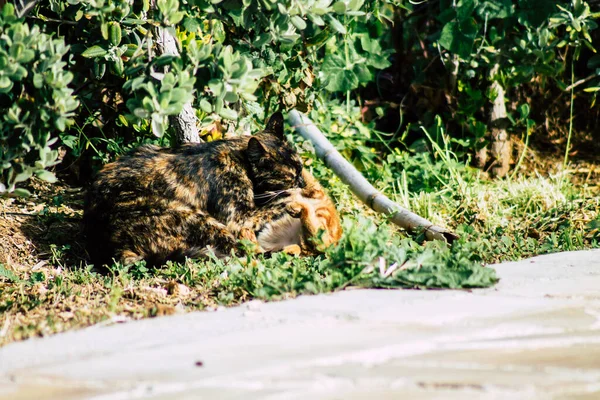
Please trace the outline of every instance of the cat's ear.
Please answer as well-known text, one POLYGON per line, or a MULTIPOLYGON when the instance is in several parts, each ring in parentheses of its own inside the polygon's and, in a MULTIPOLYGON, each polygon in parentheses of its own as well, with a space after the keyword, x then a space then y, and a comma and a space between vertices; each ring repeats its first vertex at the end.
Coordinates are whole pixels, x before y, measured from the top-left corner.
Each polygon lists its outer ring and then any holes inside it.
POLYGON ((267 150, 259 140, 253 137, 249 139, 248 145, 247 152, 249 160, 253 161, 257 161, 265 157, 267 153, 267 150))
POLYGON ((277 112, 272 114, 267 123, 265 127, 264 131, 272 134, 282 140, 284 139, 284 120, 283 116, 281 112, 277 112))

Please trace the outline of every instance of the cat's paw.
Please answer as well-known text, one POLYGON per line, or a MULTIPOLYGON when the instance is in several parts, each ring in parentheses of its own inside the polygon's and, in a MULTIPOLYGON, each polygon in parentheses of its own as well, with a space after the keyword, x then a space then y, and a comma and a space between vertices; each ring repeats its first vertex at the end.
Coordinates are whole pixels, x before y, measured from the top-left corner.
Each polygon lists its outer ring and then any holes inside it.
POLYGON ((117 257, 118 260, 125 265, 130 265, 143 260, 143 257, 129 250, 126 250, 122 251, 119 257, 117 257))
POLYGON ((286 205, 286 212, 291 216, 294 218, 300 218, 302 213, 303 207, 300 203, 294 202, 292 202, 286 205))
POLYGON ((302 251, 299 245, 295 244, 291 245, 289 245, 284 247, 282 251, 290 255, 295 255, 299 256, 300 255, 302 251))
POLYGON ((240 230, 239 237, 240 239, 244 239, 250 241, 254 243, 258 243, 255 233, 252 229, 247 228, 243 228, 240 230))

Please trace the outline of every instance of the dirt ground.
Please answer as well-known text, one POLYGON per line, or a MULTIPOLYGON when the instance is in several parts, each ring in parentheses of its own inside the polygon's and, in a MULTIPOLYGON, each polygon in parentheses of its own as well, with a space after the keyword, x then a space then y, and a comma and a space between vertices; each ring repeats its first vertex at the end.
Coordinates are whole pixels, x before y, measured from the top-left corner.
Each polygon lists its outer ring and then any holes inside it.
POLYGON ((10 270, 34 270, 42 267, 61 252, 61 259, 66 258, 74 264, 79 264, 85 262, 86 256, 80 230, 80 223, 83 205, 83 190, 79 188, 73 188, 60 184, 51 185, 37 180, 32 180, 28 186, 33 195, 28 198, 14 198, 0 199, 0 263, 10 270))

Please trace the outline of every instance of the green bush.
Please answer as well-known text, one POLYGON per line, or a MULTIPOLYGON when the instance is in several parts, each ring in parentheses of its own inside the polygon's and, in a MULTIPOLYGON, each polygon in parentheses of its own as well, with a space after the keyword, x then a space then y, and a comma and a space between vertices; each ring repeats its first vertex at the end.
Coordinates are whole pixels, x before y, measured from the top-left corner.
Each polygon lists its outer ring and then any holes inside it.
POLYGON ((54 39, 49 35, 40 32, 39 26, 32 27, 15 17, 13 5, 7 4, 0 15, 0 182, 0 194, 6 193, 27 194, 26 190, 14 188, 16 184, 26 180, 33 175, 50 182, 55 180, 54 174, 44 169, 56 163, 57 151, 50 148, 57 140, 57 133, 65 131, 72 122, 72 118, 78 105, 72 89, 68 87, 74 76, 66 70, 67 63, 63 59, 69 49, 61 38, 54 39))
MULTIPOLYGON (((56 155, 47 143, 64 146, 74 159, 87 149, 103 164, 130 146, 159 137, 163 144, 173 139, 168 117, 177 114, 190 101, 197 116, 202 137, 209 140, 221 136, 224 126, 256 129, 273 110, 293 108, 329 116, 318 123, 327 130, 331 121, 340 129, 331 130, 329 137, 364 172, 388 156, 399 159, 396 148, 408 148, 413 152, 431 151, 430 140, 456 154, 461 163, 486 143, 490 129, 489 112, 499 86, 506 91, 508 131, 527 135, 543 122, 547 106, 528 101, 526 95, 542 91, 558 95, 583 74, 592 74, 578 87, 580 98, 593 102, 600 82, 596 69, 599 57, 592 53, 596 15, 584 0, 550 2, 535 0, 469 0, 414 3, 403 0, 195 0, 191 1, 159 0, 153 9, 149 1, 105 0, 52 0, 38 4, 28 22, 36 24, 26 36, 37 35, 40 40, 29 45, 36 55, 29 61, 33 66, 44 51, 52 53, 53 63, 35 65, 52 67, 56 78, 43 82, 55 92, 37 90, 39 72, 3 74, 1 83, 11 88, 2 104, 21 108, 27 127, 10 128, 12 141, 3 146, 3 178, 8 191, 14 190, 14 184, 35 173, 52 178, 41 170, 55 163, 56 155), (161 31, 169 31, 177 40, 178 54, 158 54, 156 42, 161 31), (399 115, 399 121, 378 133, 376 120, 388 121, 393 113, 399 115), (26 105, 37 101, 45 106, 26 110, 26 105), (45 121, 39 130, 31 120, 45 121), (76 102, 69 88, 77 88, 76 102), (50 41, 50 32, 61 37, 50 41), (68 59, 70 73, 64 71, 68 59)), ((557 109, 559 120, 566 124, 570 117, 564 106, 557 109)), ((3 23, 5 33, 12 24, 30 28, 17 21, 3 23)), ((7 55, 11 48, 6 38, 2 45, 7 55)), ((11 69, 19 71, 20 62, 11 63, 11 69)))

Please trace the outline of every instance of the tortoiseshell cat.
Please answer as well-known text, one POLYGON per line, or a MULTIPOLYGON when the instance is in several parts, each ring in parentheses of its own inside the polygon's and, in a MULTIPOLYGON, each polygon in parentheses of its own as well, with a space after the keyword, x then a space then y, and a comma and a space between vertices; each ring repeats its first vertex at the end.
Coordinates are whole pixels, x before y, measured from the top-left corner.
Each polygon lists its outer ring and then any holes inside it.
POLYGON ((286 192, 290 195, 275 201, 285 206, 286 213, 272 218, 263 225, 258 232, 250 233, 245 230, 242 234, 245 238, 255 242, 260 246, 260 250, 270 252, 282 250, 291 254, 313 254, 324 251, 328 247, 336 243, 342 237, 342 229, 339 216, 332 201, 315 178, 307 171, 303 169, 302 176, 306 187, 299 189, 291 189, 286 192))
POLYGON ((160 264, 168 259, 197 258, 206 254, 208 245, 219 255, 225 255, 237 249, 237 240, 242 229, 258 230, 271 219, 285 214, 285 203, 280 201, 260 204, 261 195, 270 192, 278 192, 284 197, 289 189, 304 187, 301 158, 283 136, 283 116, 278 112, 271 117, 264 131, 256 135, 198 144, 187 144, 174 149, 145 145, 103 167, 87 192, 84 211, 84 231, 87 237, 87 248, 93 262, 99 265, 110 263, 113 258, 128 264, 142 259, 154 265, 160 264))

